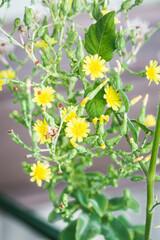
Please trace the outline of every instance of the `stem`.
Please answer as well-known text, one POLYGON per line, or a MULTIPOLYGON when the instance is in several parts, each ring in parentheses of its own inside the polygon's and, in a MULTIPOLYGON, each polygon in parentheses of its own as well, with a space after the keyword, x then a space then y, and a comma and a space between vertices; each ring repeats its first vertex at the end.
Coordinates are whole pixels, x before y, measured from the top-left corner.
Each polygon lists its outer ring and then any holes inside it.
POLYGON ((158 152, 160 136, 160 102, 159 100, 159 105, 157 117, 157 120, 155 129, 155 133, 153 142, 153 146, 152 150, 151 159, 148 171, 147 178, 147 199, 146 214, 145 233, 145 240, 149 240, 150 238, 151 225, 152 221, 153 212, 151 212, 152 207, 153 209, 153 204, 154 186, 155 173, 156 167, 156 163, 158 152))

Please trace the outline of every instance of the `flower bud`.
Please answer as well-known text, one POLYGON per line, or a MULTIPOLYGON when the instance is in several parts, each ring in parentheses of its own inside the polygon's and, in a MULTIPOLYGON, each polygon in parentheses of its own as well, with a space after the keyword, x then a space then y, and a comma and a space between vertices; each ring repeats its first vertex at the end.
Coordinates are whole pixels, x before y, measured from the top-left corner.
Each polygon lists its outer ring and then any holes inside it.
POLYGON ((75 54, 76 57, 78 61, 84 60, 83 59, 85 55, 84 52, 83 43, 81 38, 79 35, 79 38, 76 51, 75 54))
POLYGON ((140 5, 143 1, 144 0, 135 0, 135 5, 140 5))
POLYGON ((26 7, 25 7, 24 22, 28 27, 33 21, 34 16, 34 12, 33 9, 26 7))
POLYGON ((36 34, 36 38, 41 38, 45 32, 45 28, 41 27, 40 27, 37 32, 36 34))
POLYGON ((124 113, 124 118, 120 127, 120 132, 121 136, 126 135, 127 131, 127 113, 124 113))
POLYGON ((72 4, 72 8, 75 13, 77 13, 77 12, 81 10, 79 9, 81 9, 83 5, 82 4, 82 0, 73 0, 72 4))
POLYGON ((127 92, 132 90, 134 86, 131 84, 127 85, 126 85, 124 89, 123 87, 123 92, 127 92))
POLYGON ((14 28, 17 29, 20 24, 21 21, 20 18, 16 18, 14 21, 14 28))
POLYGON ((69 0, 63 0, 61 5, 61 9, 62 11, 64 16, 67 16, 71 8, 71 4, 70 4, 69 0))
POLYGON ((10 52, 8 55, 11 61, 15 61, 16 63, 17 59, 14 53, 10 52))

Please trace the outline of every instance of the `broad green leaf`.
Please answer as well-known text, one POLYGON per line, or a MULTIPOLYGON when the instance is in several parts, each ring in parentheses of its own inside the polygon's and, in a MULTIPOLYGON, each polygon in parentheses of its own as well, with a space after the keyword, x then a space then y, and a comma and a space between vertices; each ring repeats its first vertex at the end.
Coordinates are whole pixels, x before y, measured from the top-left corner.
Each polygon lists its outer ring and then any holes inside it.
POLYGON ((134 123, 141 128, 146 134, 151 134, 149 135, 153 137, 154 136, 154 132, 141 123, 136 120, 132 120, 130 121, 134 123))
POLYGON ((94 209, 98 215, 102 217, 105 213, 107 209, 108 203, 108 201, 106 197, 105 196, 105 195, 97 193, 95 193, 90 199, 89 197, 89 201, 94 209))
MULTIPOLYGON (((83 212, 79 217, 77 222, 76 231, 76 240, 86 240, 91 239, 97 235, 98 234, 100 234, 101 228, 101 221, 100 217, 96 214, 88 214, 83 212)), ((71 239, 73 238, 69 238, 67 239, 71 239)))
POLYGON ((84 207, 88 208, 88 202, 87 193, 81 190, 78 190, 76 196, 77 194, 77 197, 79 201, 84 207))
POLYGON ((129 193, 128 189, 127 191, 127 195, 128 193, 127 197, 125 193, 126 189, 124 192, 124 196, 122 197, 113 198, 109 200, 108 210, 113 211, 124 210, 131 209, 136 212, 140 211, 139 210, 139 205, 136 200, 132 197, 131 193, 129 193))
POLYGON ((113 57, 113 53, 115 49, 115 33, 114 14, 116 14, 112 11, 103 16, 103 17, 94 24, 91 25, 88 31, 85 35, 85 48, 88 53, 93 55, 97 54, 102 57, 105 61, 110 61, 113 57))
POLYGON ((128 98, 124 92, 122 91, 124 90, 119 89, 119 91, 121 95, 123 101, 124 103, 126 113, 127 112, 129 111, 129 102, 128 98))
POLYGON ((60 219, 61 219, 61 218, 60 214, 55 212, 55 210, 52 210, 49 215, 48 217, 48 221, 52 223, 60 219))
POLYGON ((128 231, 127 229, 118 219, 114 218, 112 222, 108 223, 102 225, 102 233, 104 236, 106 240, 130 240, 130 236, 128 231))
POLYGON ((76 229, 76 225, 77 221, 74 221, 70 223, 60 234, 60 240, 76 240, 75 235, 76 229))
POLYGON ((135 143, 137 143, 138 139, 136 130, 133 125, 129 118, 128 117, 127 122, 129 127, 132 134, 133 140, 134 138, 135 143))
MULTIPOLYGON (((103 97, 105 92, 104 93, 104 88, 102 88, 96 95, 92 100, 88 101, 85 107, 86 110, 89 116, 92 118, 98 117, 98 118, 103 114, 104 114, 105 109, 106 101, 103 97)), ((95 89, 100 83, 99 81, 96 81, 93 87, 86 90, 88 91, 85 92, 85 96, 91 91, 95 89)))

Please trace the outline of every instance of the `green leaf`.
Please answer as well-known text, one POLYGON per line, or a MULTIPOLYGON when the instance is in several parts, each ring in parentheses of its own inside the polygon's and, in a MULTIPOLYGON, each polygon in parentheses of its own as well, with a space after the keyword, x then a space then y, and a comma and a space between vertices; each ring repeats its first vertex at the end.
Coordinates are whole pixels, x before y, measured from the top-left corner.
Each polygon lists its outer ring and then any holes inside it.
POLYGON ((135 199, 134 200, 130 192, 128 191, 130 190, 124 190, 124 196, 122 197, 113 198, 109 200, 108 210, 113 211, 124 210, 131 209, 136 212, 140 211, 139 210, 139 205, 135 199))
POLYGON ((115 48, 115 33, 114 14, 116 14, 112 11, 103 16, 103 17, 94 24, 91 25, 88 31, 85 35, 85 48, 88 53, 94 55, 94 54, 98 54, 100 56, 106 61, 110 61, 113 57, 112 53, 114 52, 115 48))
POLYGON ((133 125, 129 118, 128 117, 127 122, 129 127, 132 134, 133 140, 134 138, 135 143, 137 143, 138 139, 136 130, 133 125))
POLYGON ((86 192, 79 190, 78 189, 76 196, 77 194, 77 197, 79 201, 84 207, 88 208, 88 201, 86 192))
POLYGON ((123 90, 119 89, 119 91, 121 95, 123 101, 124 103, 126 113, 127 112, 129 111, 129 102, 128 98, 124 92, 123 90))
MULTIPOLYGON (((96 235, 100 233, 101 229, 101 221, 100 217, 96 214, 88 214, 83 212, 79 217, 77 222, 76 231, 76 240, 86 240, 91 239, 96 236, 96 235)), ((69 238, 67 239, 71 239, 73 238, 69 238)))
POLYGON ((89 201, 96 212, 101 218, 105 213, 107 209, 108 203, 108 201, 105 195, 97 193, 95 193, 90 199, 89 197, 89 201))
MULTIPOLYGON (((103 97, 105 92, 104 93, 104 88, 102 88, 96 95, 93 99, 87 102, 85 108, 89 116, 92 118, 98 117, 98 118, 103 114, 104 114, 105 109, 106 101, 103 97)), ((94 84, 94 86, 86 90, 88 91, 85 92, 85 96, 90 92, 94 90, 98 85, 99 87, 100 82, 98 81, 97 80, 94 84)))
POLYGON ((132 122, 139 126, 146 134, 151 134, 149 135, 153 137, 154 136, 154 132, 141 123, 136 120, 131 120, 131 122, 132 122))
POLYGON ((60 234, 60 240, 76 240, 75 236, 76 228, 76 222, 78 221, 74 221, 70 223, 60 234))
POLYGON ((52 223, 60 219, 61 219, 61 218, 60 214, 55 212, 55 210, 52 210, 49 215, 48 217, 48 221, 52 223))
POLYGON ((128 231, 127 229, 118 219, 114 218, 112 222, 104 224, 102 224, 102 233, 104 236, 106 240, 130 240, 130 236, 128 231))

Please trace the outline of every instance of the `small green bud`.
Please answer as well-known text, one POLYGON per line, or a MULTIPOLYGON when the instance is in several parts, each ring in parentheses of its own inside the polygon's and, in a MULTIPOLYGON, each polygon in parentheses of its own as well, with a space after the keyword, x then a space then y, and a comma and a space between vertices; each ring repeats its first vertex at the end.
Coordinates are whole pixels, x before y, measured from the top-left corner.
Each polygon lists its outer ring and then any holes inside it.
POLYGON ((82 4, 82 0, 73 0, 72 4, 72 8, 75 13, 76 13, 81 10, 81 9, 83 5, 82 4))
POLYGON ((67 16, 71 8, 71 5, 69 0, 63 0, 61 5, 61 9, 63 13, 64 16, 67 16))
POLYGON ((84 60, 83 59, 85 55, 84 52, 83 43, 81 38, 79 35, 79 38, 76 51, 75 54, 76 57, 78 61, 84 60))
POLYGON ((33 9, 26 7, 25 7, 24 22, 28 27, 33 21, 34 16, 34 12, 33 9))
POLYGON ((131 181, 138 182, 144 179, 146 177, 139 175, 133 175, 135 176, 131 177, 131 181))
POLYGON ((61 102, 65 102, 64 97, 60 94, 56 92, 55 94, 54 94, 56 99, 61 102))
POLYGON ((51 126, 55 126, 55 122, 53 117, 46 112, 43 112, 42 115, 46 120, 50 127, 51 126))
POLYGON ((68 203, 68 196, 69 195, 65 194, 63 196, 62 202, 63 200, 64 205, 67 205, 68 203))
POLYGON ((131 194, 129 189, 124 189, 124 196, 126 199, 130 199, 131 198, 131 194))
POLYGON ((120 127, 120 132, 121 136, 126 135, 127 131, 127 113, 124 113, 124 118, 120 127))
POLYGON ((14 28, 17 29, 20 24, 21 21, 20 18, 16 18, 14 21, 14 28))
POLYGON ((68 155, 69 160, 70 159, 73 159, 76 155, 77 154, 77 150, 75 149, 74 149, 70 151, 68 155))
POLYGON ((122 11, 129 8, 131 0, 127 0, 123 2, 121 6, 121 11, 122 11))
POLYGON ((131 91, 132 90, 134 86, 131 84, 128 85, 124 87, 126 88, 123 88, 123 91, 126 92, 131 91))
POLYGON ((95 1, 94 1, 93 5, 93 9, 92 14, 94 18, 94 19, 98 20, 103 16, 101 12, 99 3, 95 1))
POLYGON ((85 143, 89 144, 90 146, 90 144, 94 144, 98 137, 97 135, 93 135, 95 136, 90 136, 85 139, 85 143))
POLYGON ((111 157, 112 160, 117 160, 117 155, 115 153, 111 153, 110 157, 111 157))
POLYGON ((80 153, 84 153, 87 152, 86 148, 84 146, 76 144, 75 147, 80 153))
POLYGON ((37 38, 41 38, 45 32, 45 28, 41 27, 40 27, 37 32, 36 35, 37 38))
POLYGON ((143 1, 144 0, 135 0, 135 5, 140 5, 143 1))
POLYGON ((114 89, 117 91, 122 88, 122 81, 118 72, 115 72, 113 76, 113 81, 112 79, 114 89))
POLYGON ((15 61, 16 63, 17 59, 14 53, 10 52, 9 55, 8 55, 11 61, 15 61))

